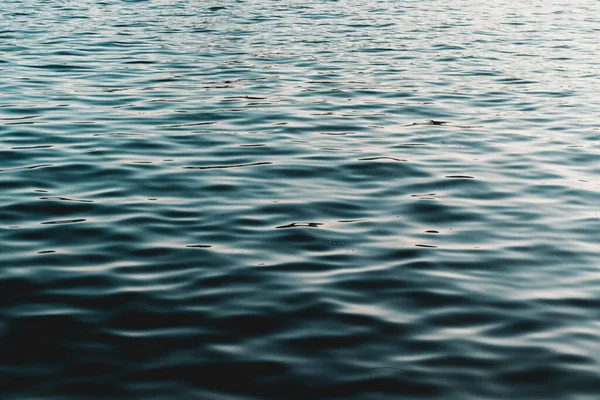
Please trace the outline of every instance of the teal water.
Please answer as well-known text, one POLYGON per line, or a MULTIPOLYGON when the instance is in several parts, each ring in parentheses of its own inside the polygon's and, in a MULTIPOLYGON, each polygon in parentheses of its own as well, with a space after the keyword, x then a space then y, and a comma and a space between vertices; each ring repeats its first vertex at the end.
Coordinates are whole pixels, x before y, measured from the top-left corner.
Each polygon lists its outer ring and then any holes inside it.
POLYGON ((281 399, 598 400, 600 392, 600 3, 593 0, 515 2, 506 0, 325 1, 63 0, 4 0, 0 8, 0 399, 281 399))

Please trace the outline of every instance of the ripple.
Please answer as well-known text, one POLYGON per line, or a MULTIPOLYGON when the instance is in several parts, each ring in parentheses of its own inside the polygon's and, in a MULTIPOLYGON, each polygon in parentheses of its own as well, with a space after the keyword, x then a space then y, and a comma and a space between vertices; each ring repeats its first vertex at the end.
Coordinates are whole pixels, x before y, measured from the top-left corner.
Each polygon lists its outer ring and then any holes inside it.
POLYGON ((309 222, 303 223, 299 222, 297 223, 292 223, 284 225, 279 226, 275 227, 279 229, 283 228, 287 228, 306 227, 312 227, 317 228, 320 226, 324 225, 323 223, 313 222, 309 222))
POLYGON ((70 219, 66 220, 59 220, 53 221, 41 222, 42 225, 63 224, 66 224, 77 223, 86 221, 86 219, 70 219))
POLYGON ((362 158, 357 160, 362 161, 383 160, 389 160, 402 162, 403 161, 408 161, 404 159, 394 158, 395 157, 380 156, 382 157, 378 157, 362 158))
MULTIPOLYGON (((40 197, 41 200, 56 200, 69 201, 83 203, 92 203, 94 202, 90 200, 76 199, 69 198, 63 197, 40 197)), ((42 191, 40 192, 44 192, 46 191, 42 191)))
POLYGON ((22 150, 33 149, 48 148, 55 147, 52 145, 36 145, 34 146, 23 146, 11 147, 12 150, 22 150))
POLYGON ((19 167, 4 169, 0 169, 0 172, 8 172, 26 170, 31 170, 41 168, 50 167, 54 165, 55 164, 37 164, 39 165, 35 165, 23 167, 19 167))
POLYGON ((235 168, 252 166, 269 165, 273 164, 273 162, 254 162, 256 163, 236 164, 229 165, 209 166, 191 166, 181 167, 184 169, 193 169, 197 170, 214 169, 222 169, 235 168))

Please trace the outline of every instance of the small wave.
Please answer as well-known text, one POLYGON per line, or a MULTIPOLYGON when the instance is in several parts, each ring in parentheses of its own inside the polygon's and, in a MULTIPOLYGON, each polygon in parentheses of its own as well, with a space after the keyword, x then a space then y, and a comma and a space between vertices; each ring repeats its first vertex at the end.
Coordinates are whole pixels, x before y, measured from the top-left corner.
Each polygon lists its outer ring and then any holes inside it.
POLYGON ((20 150, 35 149, 48 148, 55 147, 52 145, 35 145, 33 146, 25 146, 11 147, 12 150, 20 150))
POLYGON ((280 229, 288 228, 307 227, 312 227, 317 228, 320 226, 324 225, 324 223, 313 222, 310 222, 306 223, 292 223, 284 225, 278 226, 275 228, 280 229))
POLYGON ((57 200, 74 202, 85 203, 91 203, 95 202, 91 200, 75 199, 64 197, 52 196, 54 197, 40 197, 41 200, 57 200))
POLYGON ((22 170, 31 170, 40 168, 44 168, 53 166, 55 164, 37 164, 39 165, 35 165, 23 167, 19 167, 3 169, 0 169, 0 172, 19 171, 22 170))
POLYGON ((71 219, 67 220, 57 220, 53 221, 41 222, 42 225, 63 224, 66 224, 77 223, 86 221, 86 219, 71 219))
POLYGON ((223 169, 234 168, 247 167, 254 166, 269 165, 273 164, 273 162, 255 162, 257 163, 237 164, 230 165, 208 166, 186 166, 181 168, 184 169, 203 170, 214 169, 223 169))
POLYGON ((393 157, 381 156, 382 157, 377 157, 361 158, 357 160, 362 161, 381 160, 390 160, 394 161, 403 162, 407 161, 406 159, 402 159, 393 157))

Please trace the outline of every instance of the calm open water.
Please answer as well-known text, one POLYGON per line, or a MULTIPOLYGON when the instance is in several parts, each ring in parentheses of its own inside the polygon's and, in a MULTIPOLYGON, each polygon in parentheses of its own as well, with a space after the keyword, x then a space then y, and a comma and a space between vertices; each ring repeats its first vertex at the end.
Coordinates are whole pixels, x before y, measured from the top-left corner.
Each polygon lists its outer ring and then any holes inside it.
POLYGON ((547 1, 478 0, 198 1, 3 0, 0 7, 0 391, 1 399, 282 399, 597 400, 600 396, 600 6, 597 0, 547 1))

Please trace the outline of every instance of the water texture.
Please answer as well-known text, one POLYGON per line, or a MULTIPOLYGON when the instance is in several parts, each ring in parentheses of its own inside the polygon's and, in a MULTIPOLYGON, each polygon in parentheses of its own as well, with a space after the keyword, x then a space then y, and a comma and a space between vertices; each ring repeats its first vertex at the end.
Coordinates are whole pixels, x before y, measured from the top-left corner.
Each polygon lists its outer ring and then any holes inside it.
POLYGON ((0 9, 0 399, 284 399, 597 400, 600 396, 600 5, 596 0, 551 1, 399 0, 280 1, 114 0, 3 0, 0 9))

